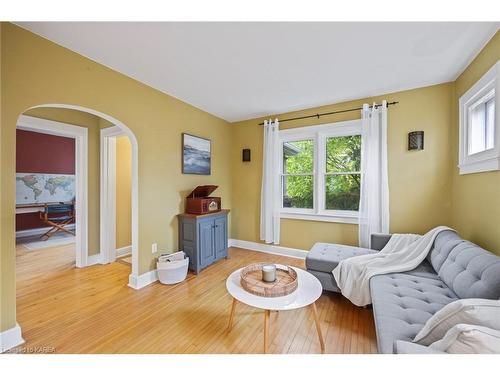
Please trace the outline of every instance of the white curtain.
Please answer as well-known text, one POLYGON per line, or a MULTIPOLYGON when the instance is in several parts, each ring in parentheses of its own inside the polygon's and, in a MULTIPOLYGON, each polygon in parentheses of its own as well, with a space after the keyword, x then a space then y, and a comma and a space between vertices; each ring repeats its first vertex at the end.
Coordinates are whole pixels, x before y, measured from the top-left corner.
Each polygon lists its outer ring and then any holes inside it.
POLYGON ((280 182, 279 159, 280 152, 279 147, 279 124, 277 118, 274 122, 271 120, 264 122, 263 164, 261 195, 260 239, 268 243, 279 244, 280 234, 280 200, 281 196, 280 191, 280 182))
POLYGON ((368 104, 363 104, 362 115, 362 138, 361 161, 361 188, 359 214, 359 245, 366 248, 370 248, 370 238, 372 233, 389 233, 389 196, 387 162, 387 102, 383 101, 382 105, 376 108, 374 104, 371 108, 368 104))

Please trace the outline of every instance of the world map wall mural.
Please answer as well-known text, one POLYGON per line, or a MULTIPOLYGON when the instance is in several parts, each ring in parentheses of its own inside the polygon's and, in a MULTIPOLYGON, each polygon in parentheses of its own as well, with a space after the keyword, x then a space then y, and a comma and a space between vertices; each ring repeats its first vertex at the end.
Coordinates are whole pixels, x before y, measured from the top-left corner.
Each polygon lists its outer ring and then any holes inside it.
POLYGON ((16 173, 16 205, 43 203, 69 202, 75 198, 75 175, 55 174, 33 173, 16 173))

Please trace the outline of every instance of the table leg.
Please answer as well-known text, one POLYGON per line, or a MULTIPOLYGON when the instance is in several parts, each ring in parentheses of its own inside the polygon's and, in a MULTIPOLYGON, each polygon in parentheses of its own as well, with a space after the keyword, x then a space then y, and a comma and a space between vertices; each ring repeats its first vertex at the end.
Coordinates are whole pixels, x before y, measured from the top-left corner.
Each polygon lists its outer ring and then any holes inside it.
POLYGON ((234 298, 233 297, 230 313, 228 328, 228 331, 231 331, 233 324, 234 315, 237 302, 238 301, 234 298))
POLYGON ((320 343, 321 351, 321 353, 324 353, 325 347, 320 324, 318 317, 317 309, 315 303, 312 303, 311 305, 313 317, 314 319, 316 328, 320 343))
POLYGON ((269 326, 270 310, 265 310, 264 313, 264 354, 268 353, 267 352, 269 341, 269 326))

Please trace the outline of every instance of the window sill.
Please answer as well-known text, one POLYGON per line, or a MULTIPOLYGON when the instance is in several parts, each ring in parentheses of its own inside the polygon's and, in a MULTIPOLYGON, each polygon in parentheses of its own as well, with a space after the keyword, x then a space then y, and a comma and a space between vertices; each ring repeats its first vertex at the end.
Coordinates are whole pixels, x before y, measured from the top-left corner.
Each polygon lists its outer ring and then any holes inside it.
POLYGON ((280 218, 283 219, 306 220, 311 221, 332 222, 337 223, 354 224, 358 224, 359 219, 357 215, 347 215, 343 216, 337 215, 338 216, 330 215, 313 214, 299 213, 285 213, 280 213, 280 218))
POLYGON ((491 158, 474 162, 470 162, 465 164, 459 165, 459 175, 485 172, 499 170, 500 168, 500 157, 495 157, 491 158))

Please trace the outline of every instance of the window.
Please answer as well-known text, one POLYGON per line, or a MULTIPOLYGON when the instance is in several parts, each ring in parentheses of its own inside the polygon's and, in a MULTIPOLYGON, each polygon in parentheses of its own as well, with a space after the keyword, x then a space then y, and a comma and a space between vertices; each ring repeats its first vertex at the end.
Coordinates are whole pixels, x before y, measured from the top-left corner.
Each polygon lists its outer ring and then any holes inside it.
POLYGON ((280 131, 281 153, 281 178, 282 204, 281 217, 311 220, 330 221, 357 223, 359 204, 361 176, 360 170, 361 166, 361 120, 286 130, 280 131))
POLYGON ((327 137, 325 151, 326 165, 324 180, 325 188, 325 210, 343 210, 358 211, 359 207, 360 189, 361 176, 360 172, 361 164, 361 135, 351 135, 353 136, 333 137, 327 137))
POLYGON ((304 209, 313 209, 313 203, 314 155, 314 140, 298 140, 300 141, 283 142, 283 168, 282 179, 283 201, 283 207, 299 208, 304 209))
POLYGON ((488 93, 484 99, 469 109, 469 133, 470 141, 468 145, 468 154, 471 155, 494 148, 494 141, 493 137, 494 133, 494 120, 495 104, 494 89, 488 93))
POLYGON ((498 121, 496 119, 496 106, 498 109, 498 97, 496 93, 498 89, 499 79, 500 63, 497 63, 473 86, 461 97, 459 102, 460 110, 460 135, 459 162, 460 174, 473 173, 500 169, 500 153, 498 121))

